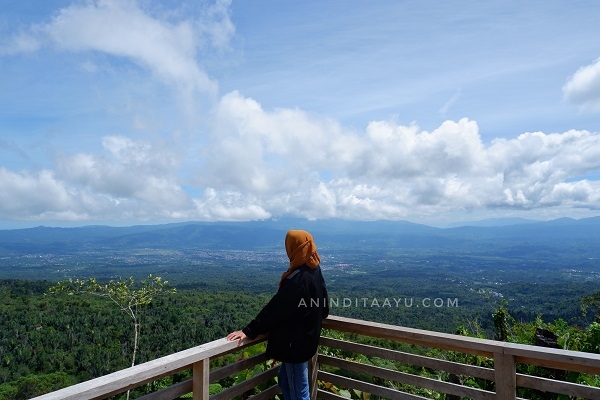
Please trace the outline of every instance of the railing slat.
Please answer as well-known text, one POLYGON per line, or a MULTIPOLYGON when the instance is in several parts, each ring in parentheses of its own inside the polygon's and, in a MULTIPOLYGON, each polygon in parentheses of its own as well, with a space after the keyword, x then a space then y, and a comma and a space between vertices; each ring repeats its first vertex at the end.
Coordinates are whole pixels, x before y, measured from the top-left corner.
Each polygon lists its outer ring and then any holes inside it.
POLYGON ((335 394, 321 389, 320 388, 317 392, 317 399, 328 400, 347 400, 347 398, 335 394))
POLYGON ((309 376, 309 387, 310 395, 309 393, 310 400, 317 400, 317 393, 318 387, 317 380, 318 366, 317 362, 318 358, 318 353, 315 353, 309 361, 309 366, 308 370, 309 376))
POLYGON ((480 400, 489 399, 494 397, 494 393, 487 391, 430 378, 392 370, 385 368, 368 365, 352 361, 328 356, 319 356, 319 363, 336 367, 354 372, 361 373, 392 381, 429 389, 438 392, 451 394, 476 400, 480 400))
POLYGON ((504 343, 504 353, 514 356, 517 363, 521 363, 535 365, 549 368, 587 373, 595 375, 600 375, 600 354, 550 348, 538 346, 525 345, 514 343, 504 343))
POLYGON ((280 387, 276 384, 262 391, 256 395, 252 396, 251 400, 269 400, 273 399, 276 395, 281 393, 280 387))
POLYGON ((390 339, 396 341, 448 350, 452 350, 472 354, 482 355, 491 358, 494 352, 501 351, 502 347, 502 342, 484 339, 468 337, 437 332, 433 333, 429 331, 386 324, 367 321, 357 320, 349 318, 336 316, 330 316, 323 321, 323 327, 329 329, 386 339, 390 339))
POLYGON ((193 376, 192 380, 193 392, 193 400, 209 400, 209 372, 210 366, 208 357, 204 359, 193 364, 193 376))
POLYGON ((516 394, 516 368, 514 358, 513 356, 501 353, 495 353, 494 357, 495 377, 496 395, 497 400, 511 400, 515 398, 516 394))
POLYGON ((383 358, 407 364, 451 372, 455 374, 460 374, 492 381, 494 380, 494 369, 459 363, 430 357, 417 355, 399 351, 386 349, 332 338, 321 337, 320 345, 326 346, 365 355, 370 356, 383 358))
POLYGON ((210 382, 213 383, 218 381, 224 378, 232 375, 245 369, 250 368, 260 363, 269 360, 264 352, 259 354, 222 367, 214 370, 210 372, 210 382))
POLYGON ((518 387, 524 387, 532 389, 560 394, 587 399, 600 399, 600 388, 596 387, 588 386, 570 382, 553 380, 546 378, 520 374, 516 374, 516 383, 518 387))
MULTIPOLYGON (((268 359, 265 353, 260 354, 247 358, 214 370, 209 372, 209 383, 213 383, 219 380, 241 371, 252 367, 268 359)), ((161 390, 138 398, 138 400, 171 400, 188 393, 193 392, 192 379, 189 379, 161 390)), ((258 400, 263 399, 269 399, 280 392, 278 385, 274 385, 252 398, 258 400)))
POLYGON ((392 389, 341 376, 322 371, 318 371, 318 379, 338 385, 355 389, 375 395, 381 396, 387 399, 396 400, 429 400, 424 397, 407 393, 392 389))
POLYGON ((188 380, 172 385, 168 387, 152 393, 137 398, 137 400, 170 400, 175 399, 181 396, 193 391, 192 379, 188 379, 188 380))
POLYGON ((276 376, 279 370, 280 366, 279 365, 263 372, 238 384, 226 389, 221 392, 210 397, 211 400, 223 400, 230 399, 237 396, 241 395, 262 383, 266 382, 276 376))

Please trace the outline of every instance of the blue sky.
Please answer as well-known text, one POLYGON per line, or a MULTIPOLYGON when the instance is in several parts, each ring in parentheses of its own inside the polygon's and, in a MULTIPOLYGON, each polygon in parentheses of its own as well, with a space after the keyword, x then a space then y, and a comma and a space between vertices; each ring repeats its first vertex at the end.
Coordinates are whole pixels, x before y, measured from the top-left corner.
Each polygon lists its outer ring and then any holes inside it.
POLYGON ((441 225, 455 221, 502 217, 545 218, 600 216, 600 41, 600 4, 596 1, 453 1, 166 1, 4 1, 0 18, 0 228, 37 225, 134 224, 184 221, 249 220, 285 217, 406 220, 441 225))

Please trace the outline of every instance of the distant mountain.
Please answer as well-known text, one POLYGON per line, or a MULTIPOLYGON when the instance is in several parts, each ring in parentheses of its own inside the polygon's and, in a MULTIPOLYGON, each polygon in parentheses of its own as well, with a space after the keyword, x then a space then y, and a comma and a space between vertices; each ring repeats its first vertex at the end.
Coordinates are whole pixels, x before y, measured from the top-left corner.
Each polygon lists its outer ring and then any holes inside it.
POLYGON ((541 222, 539 221, 522 218, 492 218, 488 219, 474 221, 465 221, 452 223, 447 225, 448 228, 469 226, 488 227, 493 227, 525 224, 541 222))
POLYGON ((154 248, 163 249, 246 249, 282 247, 286 230, 293 229, 305 229, 313 234, 319 246, 340 247, 351 249, 370 248, 449 248, 470 250, 485 247, 535 245, 550 249, 557 246, 597 246, 600 239, 600 217, 575 220, 566 218, 543 222, 519 219, 497 220, 477 226, 465 226, 450 228, 437 228, 405 221, 365 221, 288 219, 246 222, 192 222, 157 225, 144 225, 127 227, 87 226, 72 228, 62 228, 40 227, 24 229, 0 230, 0 253, 104 251, 110 249, 154 248))

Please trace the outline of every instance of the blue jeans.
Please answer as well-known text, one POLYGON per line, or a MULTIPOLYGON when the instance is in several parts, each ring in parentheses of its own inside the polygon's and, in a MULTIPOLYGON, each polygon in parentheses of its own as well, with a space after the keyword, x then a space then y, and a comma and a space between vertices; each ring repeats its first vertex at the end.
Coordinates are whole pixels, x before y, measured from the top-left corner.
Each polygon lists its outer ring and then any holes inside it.
POLYGON ((296 363, 288 363, 282 362, 280 368, 278 375, 278 383, 283 395, 284 400, 310 400, 308 376, 308 362, 296 363))

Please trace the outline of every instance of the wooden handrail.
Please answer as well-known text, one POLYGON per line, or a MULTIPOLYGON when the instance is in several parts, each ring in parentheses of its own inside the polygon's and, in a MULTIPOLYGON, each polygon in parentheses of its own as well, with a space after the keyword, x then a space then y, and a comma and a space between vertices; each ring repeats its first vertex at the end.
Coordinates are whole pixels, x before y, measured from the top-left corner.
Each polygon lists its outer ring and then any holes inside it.
MULTIPOLYGON (((596 375, 600 374, 600 354, 580 352, 503 342, 428 331, 335 316, 331 316, 323 322, 323 327, 327 329, 364 335, 406 343, 484 356, 494 360, 493 376, 496 392, 492 394, 494 399, 503 400, 515 399, 517 385, 534 389, 545 388, 555 393, 565 394, 583 398, 595 399, 600 398, 600 388, 559 381, 516 373, 516 364, 521 363, 556 369, 587 373, 596 375)), ((322 338, 322 345, 363 353, 374 352, 381 356, 386 356, 391 359, 399 358, 414 361, 416 365, 433 364, 448 372, 457 373, 457 369, 451 364, 418 356, 410 356, 405 353, 370 349, 364 346, 350 342, 343 344, 339 341, 322 338), (444 369, 444 365, 451 368, 444 369)), ((463 395, 464 388, 452 387, 445 383, 429 382, 425 379, 408 377, 393 371, 384 371, 389 376, 394 376, 400 381, 407 383, 419 381, 433 389, 447 393, 463 395)), ((336 360, 329 357, 322 357, 323 363, 353 370, 370 370, 381 374, 384 373, 371 367, 359 367, 354 363, 344 360, 336 360)), ((373 386, 363 382, 357 383, 344 377, 335 376, 334 381, 351 385, 356 388, 373 386)), ((488 398, 490 394, 480 391, 467 390, 471 392, 470 398, 488 398)), ((477 368, 472 376, 483 375, 489 380, 488 372, 477 368)), ((398 398, 418 398, 414 396, 403 394, 398 398)), ((475 367, 464 365, 461 369, 465 371, 475 367)), ((398 395, 392 392, 386 392, 395 399, 398 395)), ((331 374, 320 374, 321 377, 331 377, 331 374)))
MULTIPOLYGON (((53 392, 37 397, 31 400, 88 400, 103 399, 113 395, 118 394, 183 370, 190 369, 196 364, 212 357, 224 355, 264 341, 266 337, 261 337, 254 341, 248 341, 239 346, 237 341, 229 341, 224 338, 213 341, 179 352, 93 379, 53 392)), ((208 393, 208 386, 205 391, 208 393)))

